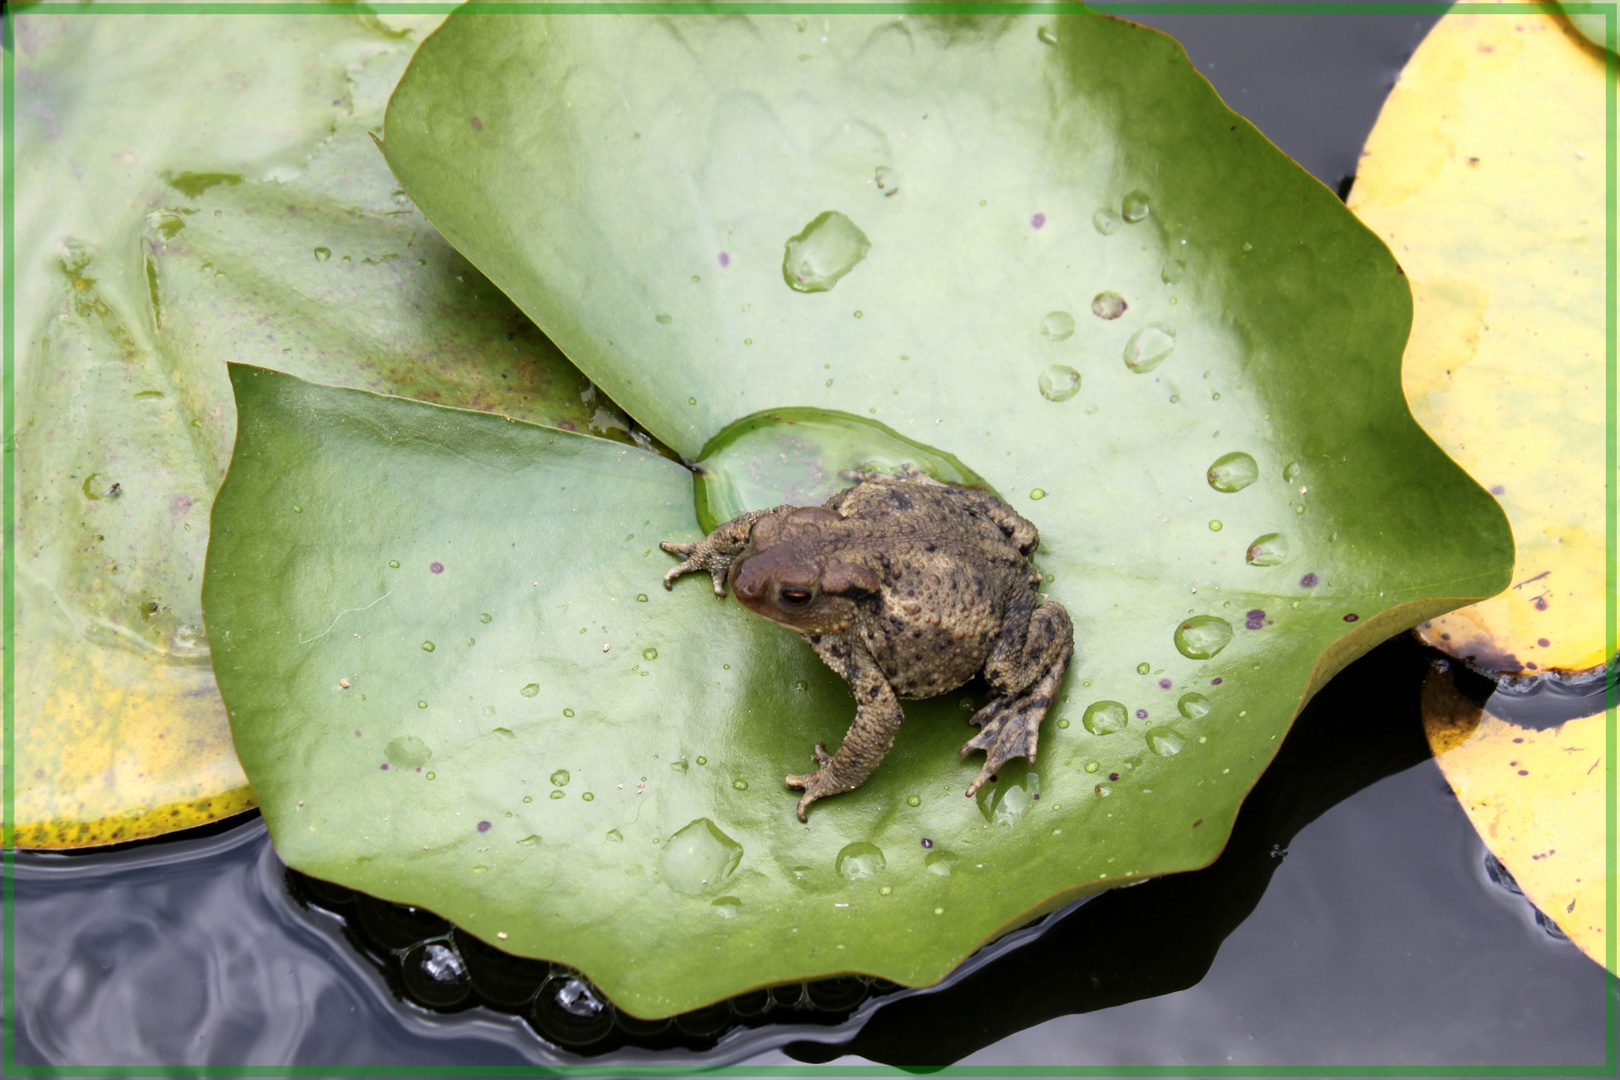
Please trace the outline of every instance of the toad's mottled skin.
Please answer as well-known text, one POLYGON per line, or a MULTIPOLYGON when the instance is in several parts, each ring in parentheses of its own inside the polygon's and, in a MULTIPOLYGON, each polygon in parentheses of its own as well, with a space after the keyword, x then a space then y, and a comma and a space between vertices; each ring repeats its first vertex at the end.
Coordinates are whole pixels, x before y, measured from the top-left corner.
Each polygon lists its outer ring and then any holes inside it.
POLYGON ((1014 756, 1035 761, 1038 729, 1073 654, 1073 624, 1062 605, 1038 600, 1039 575, 1028 557, 1039 544, 1036 528, 992 495, 935 481, 908 465, 904 475, 845 473, 859 484, 834 495, 821 507, 780 506, 735 517, 695 544, 663 543, 662 548, 685 559, 663 578, 667 589, 683 574, 701 570, 711 573, 716 594, 723 596, 728 580, 743 604, 764 618, 802 634, 824 661, 848 682, 857 700, 857 715, 836 754, 816 745, 817 772, 787 776, 787 785, 804 791, 797 808, 800 820, 816 799, 858 788, 885 756, 903 719, 898 698, 926 698, 951 690, 982 672, 997 697, 970 719, 982 729, 960 751, 987 750, 986 762, 967 790, 969 797, 1014 756))

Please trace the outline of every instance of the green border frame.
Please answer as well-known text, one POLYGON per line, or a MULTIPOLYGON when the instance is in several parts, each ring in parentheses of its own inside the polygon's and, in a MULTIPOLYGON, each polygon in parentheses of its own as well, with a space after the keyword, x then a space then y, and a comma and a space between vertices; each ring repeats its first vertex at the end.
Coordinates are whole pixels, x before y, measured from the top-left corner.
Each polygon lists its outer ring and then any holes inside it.
MULTIPOLYGON (((792 1077, 841 1076, 910 1076, 914 1073, 895 1066, 526 1066, 522 1067, 230 1066, 19 1066, 14 1059, 15 950, 14 743, 15 705, 15 199, 15 78, 13 21, 18 12, 41 14, 341 14, 448 13, 468 4, 433 2, 271 2, 196 0, 122 3, 48 0, 8 5, 0 17, 4 89, 3 208, 3 350, 0 354, 0 571, 0 634, 0 706, 3 710, 4 767, 0 774, 0 905, 4 910, 4 978, 0 988, 0 1076, 440 1077, 575 1076, 654 1077, 706 1075, 792 1077)), ((1617 292, 1620 288, 1620 246, 1617 242, 1617 32, 1620 28, 1620 2, 1561 4, 1566 13, 1604 15, 1606 30, 1606 161, 1605 466, 1606 573, 1605 760, 1607 968, 1616 969, 1617 667, 1617 466, 1617 292)), ((1610 974, 1605 979, 1605 1065, 1577 1067, 1495 1066, 1039 1066, 949 1066, 928 1073, 951 1076, 1427 1077, 1614 1076, 1617 1070, 1617 1007, 1620 1003, 1620 978, 1610 974)), ((820 14, 943 13, 978 10, 1009 14, 1061 13, 1074 2, 928 2, 757 3, 472 2, 489 13, 536 12, 554 14, 787 13, 820 14)), ((1209 0, 1203 2, 1101 1, 1086 5, 1104 14, 1426 14, 1436 11, 1512 15, 1547 13, 1550 3, 1328 2, 1209 0)))

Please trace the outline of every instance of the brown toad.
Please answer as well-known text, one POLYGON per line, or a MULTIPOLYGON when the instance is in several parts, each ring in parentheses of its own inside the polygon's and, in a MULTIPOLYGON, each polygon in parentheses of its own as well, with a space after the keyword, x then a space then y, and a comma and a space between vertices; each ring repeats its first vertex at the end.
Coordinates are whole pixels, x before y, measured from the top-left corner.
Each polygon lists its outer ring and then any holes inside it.
POLYGON ((898 698, 928 698, 956 688, 982 672, 996 697, 970 719, 982 729, 960 751, 987 750, 987 761, 966 791, 970 797, 1012 757, 1035 761, 1038 729, 1073 654, 1073 628, 1066 610, 1057 602, 1039 602, 1040 576, 1028 558, 1038 545, 1037 529, 993 495, 933 480, 909 465, 904 474, 844 473, 859 484, 832 496, 821 507, 784 506, 742 514, 694 544, 662 543, 662 549, 685 558, 663 578, 667 589, 684 573, 709 571, 717 595, 724 596, 727 581, 750 611, 803 635, 824 662, 848 682, 857 700, 856 718, 835 754, 816 744, 817 772, 786 777, 787 786, 804 790, 796 811, 802 821, 814 800, 858 788, 888 752, 903 718, 898 698))

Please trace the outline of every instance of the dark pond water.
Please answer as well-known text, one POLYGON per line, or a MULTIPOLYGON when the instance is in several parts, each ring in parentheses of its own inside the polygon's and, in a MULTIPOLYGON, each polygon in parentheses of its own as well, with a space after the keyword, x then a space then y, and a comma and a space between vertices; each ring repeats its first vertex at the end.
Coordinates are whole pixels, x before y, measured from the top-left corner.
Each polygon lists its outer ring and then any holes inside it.
MULTIPOLYGON (((300 882, 277 859, 257 818, 182 838, 80 856, 23 855, 16 861, 14 1047, 16 1064, 67 1066, 84 1076, 132 1065, 472 1068, 532 1063, 793 1065, 802 1063, 1011 1066, 1600 1066, 1604 1059, 1605 975, 1547 928, 1484 849, 1428 756, 1417 709, 1418 688, 1434 656, 1402 637, 1349 668, 1313 701, 1246 805, 1225 855, 1208 869, 1104 895, 993 945, 940 988, 916 992, 873 988, 846 985, 783 993, 772 1009, 759 999, 653 1036, 614 1034, 581 1057, 539 1037, 519 1010, 466 1005, 437 1012, 406 1001, 397 950, 439 929, 300 882)), ((1330 187, 1349 177, 1382 98, 1434 15, 1135 15, 1176 35, 1226 99, 1330 187)), ((1553 723, 1586 709, 1561 698, 1551 710, 1531 703, 1525 723, 1553 723)), ((420 949, 406 960, 419 965, 439 955, 420 949)), ((552 992, 572 993, 566 978, 552 980, 552 992)))

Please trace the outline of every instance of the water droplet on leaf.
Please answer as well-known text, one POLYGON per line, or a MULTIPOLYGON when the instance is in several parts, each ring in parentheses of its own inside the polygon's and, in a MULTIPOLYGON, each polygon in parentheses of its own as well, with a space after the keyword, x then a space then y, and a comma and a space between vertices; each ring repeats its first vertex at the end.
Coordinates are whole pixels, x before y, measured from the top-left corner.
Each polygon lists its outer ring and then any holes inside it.
POLYGON ((835 862, 835 868, 838 874, 847 880, 854 881, 875 877, 886 868, 886 860, 884 854, 878 846, 869 842, 862 841, 848 844, 838 852, 835 862))
POLYGON ((1042 396, 1053 402, 1061 402, 1073 398, 1079 391, 1081 383, 1081 376, 1074 368, 1064 365, 1052 365, 1042 372, 1037 382, 1042 396))
POLYGON ((1069 312, 1061 310, 1050 311, 1042 320, 1040 330, 1043 337, 1050 341, 1057 342, 1065 340, 1072 336, 1076 327, 1074 318, 1069 312))
POLYGON ((1290 546, 1287 538, 1277 533, 1268 533, 1257 538, 1249 545, 1244 558, 1249 565, 1265 567, 1279 565, 1288 559, 1290 552, 1290 546))
POLYGON ((783 278, 794 290, 802 292, 817 292, 829 290, 862 260, 870 248, 870 240, 846 215, 836 211, 826 211, 811 221, 802 232, 787 240, 783 265, 783 278))
POLYGON ((743 855, 743 848, 708 818, 700 818, 691 822, 672 835, 660 854, 660 876, 665 883, 677 891, 690 894, 714 891, 735 871, 743 855))
POLYGON ((1124 314, 1128 307, 1127 303, 1120 294, 1110 291, 1105 291, 1097 294, 1092 301, 1091 308, 1093 312, 1097 317, 1107 320, 1115 320, 1124 314))
POLYGON ((1218 654, 1231 640, 1233 633, 1230 623, 1216 616, 1208 615, 1199 615, 1182 622, 1174 633, 1174 643, 1179 652, 1191 659, 1209 659, 1218 654))
POLYGON ((1084 712, 1082 719, 1083 726, 1094 735, 1105 735, 1117 732, 1126 728, 1128 724, 1128 711, 1122 703, 1110 700, 1100 700, 1089 705, 1084 712))
POLYGON ((1208 713, 1212 707, 1208 698, 1198 693, 1189 693, 1182 696, 1178 702, 1178 710, 1183 717, 1192 720, 1199 719, 1208 713))
POLYGON ((1259 471, 1257 463, 1253 457, 1243 452, 1233 452, 1224 455, 1216 460, 1207 470, 1207 479, 1210 486, 1216 490, 1225 493, 1234 493, 1250 485, 1258 479, 1259 471))
POLYGON ((1176 342, 1174 329, 1162 324, 1155 323, 1141 328, 1127 342, 1123 355, 1126 366, 1136 373, 1146 373, 1158 367, 1174 350, 1176 342))
POLYGON ((1174 730, 1167 728, 1159 728, 1148 731, 1148 742, 1153 751, 1161 757, 1169 757, 1179 753, 1185 744, 1185 740, 1174 730))

